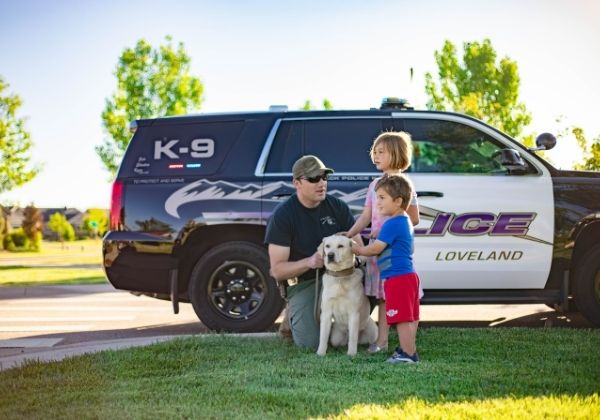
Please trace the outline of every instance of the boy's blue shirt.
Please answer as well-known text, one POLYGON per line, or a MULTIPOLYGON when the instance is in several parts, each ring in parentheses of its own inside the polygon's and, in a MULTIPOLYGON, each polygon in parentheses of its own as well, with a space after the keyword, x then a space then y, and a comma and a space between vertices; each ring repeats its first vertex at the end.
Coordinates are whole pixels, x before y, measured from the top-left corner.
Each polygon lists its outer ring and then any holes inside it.
POLYGON ((393 217, 385 221, 378 235, 377 240, 384 242, 387 246, 378 258, 378 263, 381 279, 386 279, 393 276, 415 272, 413 264, 412 256, 414 248, 414 232, 413 227, 407 215, 406 214, 393 217))

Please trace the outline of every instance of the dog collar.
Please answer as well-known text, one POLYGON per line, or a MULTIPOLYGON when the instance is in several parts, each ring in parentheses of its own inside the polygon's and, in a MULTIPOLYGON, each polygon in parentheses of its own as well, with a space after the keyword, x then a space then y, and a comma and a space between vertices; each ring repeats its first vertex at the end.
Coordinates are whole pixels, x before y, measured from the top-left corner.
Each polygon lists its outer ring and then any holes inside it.
POLYGON ((340 271, 336 271, 326 270, 326 273, 334 277, 342 277, 350 275, 354 272, 354 267, 350 267, 350 268, 343 270, 340 271))

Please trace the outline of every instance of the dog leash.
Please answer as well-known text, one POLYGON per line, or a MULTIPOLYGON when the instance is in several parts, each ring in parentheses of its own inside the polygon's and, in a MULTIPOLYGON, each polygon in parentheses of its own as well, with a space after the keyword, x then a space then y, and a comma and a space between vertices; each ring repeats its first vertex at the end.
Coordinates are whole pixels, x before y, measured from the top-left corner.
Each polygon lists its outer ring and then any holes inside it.
POLYGON ((319 325, 320 323, 320 316, 321 296, 319 284, 320 282, 320 275, 319 277, 320 272, 318 268, 316 269, 315 286, 315 295, 313 313, 315 320, 319 325))

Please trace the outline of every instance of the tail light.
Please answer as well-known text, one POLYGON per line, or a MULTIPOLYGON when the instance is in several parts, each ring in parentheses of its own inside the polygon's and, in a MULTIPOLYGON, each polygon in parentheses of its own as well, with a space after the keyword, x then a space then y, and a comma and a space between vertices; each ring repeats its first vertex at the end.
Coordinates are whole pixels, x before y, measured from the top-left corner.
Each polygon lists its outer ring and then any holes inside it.
POLYGON ((112 191, 111 201, 110 220, 110 231, 118 230, 122 224, 121 216, 122 214, 122 203, 123 185, 123 181, 115 180, 113 184, 112 191))

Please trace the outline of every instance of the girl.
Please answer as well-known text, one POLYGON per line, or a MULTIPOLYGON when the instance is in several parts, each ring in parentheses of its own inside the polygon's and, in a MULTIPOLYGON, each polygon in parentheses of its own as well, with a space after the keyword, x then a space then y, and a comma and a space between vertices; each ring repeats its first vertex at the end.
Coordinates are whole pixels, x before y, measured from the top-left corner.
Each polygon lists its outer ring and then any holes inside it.
MULTIPOLYGON (((412 144, 410 134, 403 132, 384 132, 375 139, 370 151, 371 159, 377 169, 383 172, 384 176, 399 174, 410 166, 412 154, 412 144)), ((365 279, 365 295, 378 298, 378 340, 368 348, 368 353, 376 353, 387 350, 389 327, 386 321, 385 306, 385 300, 376 257, 370 257, 367 261, 365 279)), ((371 231, 370 235, 371 241, 375 239, 386 218, 379 214, 376 205, 376 199, 375 186, 382 177, 378 177, 372 181, 368 188, 367 195, 363 211, 350 230, 345 235, 351 238, 371 224, 371 231)), ((406 212, 414 226, 419 223, 419 210, 415 192, 406 212)))

